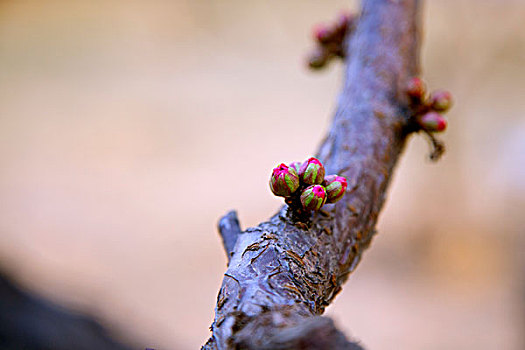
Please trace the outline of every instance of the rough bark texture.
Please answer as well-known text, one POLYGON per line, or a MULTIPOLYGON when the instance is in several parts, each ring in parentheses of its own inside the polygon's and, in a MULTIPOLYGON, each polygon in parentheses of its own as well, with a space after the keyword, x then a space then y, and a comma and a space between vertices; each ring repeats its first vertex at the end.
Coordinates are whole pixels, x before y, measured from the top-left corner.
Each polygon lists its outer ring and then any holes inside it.
POLYGON ((307 222, 298 222, 291 219, 286 206, 268 221, 242 232, 238 227, 235 215, 225 218, 220 229, 230 261, 217 300, 215 319, 211 328, 213 335, 203 349, 359 349, 358 345, 350 342, 334 326, 332 321, 320 316, 333 299, 356 266, 375 233, 375 226, 394 167, 411 129, 403 88, 409 78, 418 74, 419 36, 419 2, 415 0, 364 0, 361 15, 354 33, 347 44, 346 79, 331 128, 318 153, 328 172, 345 176, 349 183, 346 195, 339 203, 327 205, 307 222))

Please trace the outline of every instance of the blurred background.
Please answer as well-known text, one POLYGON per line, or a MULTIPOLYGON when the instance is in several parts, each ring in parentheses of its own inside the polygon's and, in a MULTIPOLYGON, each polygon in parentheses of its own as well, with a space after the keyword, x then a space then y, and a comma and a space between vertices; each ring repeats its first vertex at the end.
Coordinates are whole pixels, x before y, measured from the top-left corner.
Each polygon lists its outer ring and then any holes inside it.
MULTIPOLYGON (((102 323, 140 348, 197 349, 207 340, 226 260, 215 226, 219 216, 236 207, 243 227, 255 225, 273 214, 282 202, 271 195, 266 181, 276 163, 302 160, 314 153, 331 119, 341 82, 342 66, 336 63, 323 73, 308 72, 303 61, 313 45, 309 35, 313 24, 332 20, 340 10, 357 8, 357 1, 116 1, 0 1, 0 267, 23 285, 62 305, 98 316, 102 323)), ((445 157, 436 164, 428 162, 429 145, 418 135, 411 139, 396 172, 374 243, 327 313, 346 331, 370 349, 523 349, 525 345, 525 31, 525 1, 449 0, 425 2, 424 15, 423 75, 431 88, 449 88, 457 101, 449 116, 450 127, 443 137, 448 147, 445 157)))

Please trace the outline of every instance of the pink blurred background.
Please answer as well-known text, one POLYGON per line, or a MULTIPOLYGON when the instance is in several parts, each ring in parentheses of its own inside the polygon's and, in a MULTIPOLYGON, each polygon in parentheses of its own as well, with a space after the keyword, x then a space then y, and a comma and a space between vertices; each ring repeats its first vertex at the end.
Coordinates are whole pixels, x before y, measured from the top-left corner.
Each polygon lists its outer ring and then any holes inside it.
MULTIPOLYGON (((340 9, 357 8, 357 2, 339 1, 77 1, 8 1, 0 3, 0 265, 26 286, 63 305, 98 315, 105 325, 142 347, 162 349, 197 349, 206 341, 226 261, 215 226, 219 216, 236 207, 243 227, 254 225, 270 216, 282 203, 269 192, 267 182, 272 167, 279 162, 303 159, 315 152, 332 116, 341 82, 342 65, 333 65, 324 73, 307 72, 303 59, 311 47, 310 29, 314 23, 332 20, 340 9)), ((525 3, 521 1, 426 1, 424 12, 423 74, 431 88, 450 88, 458 102, 449 114, 450 128, 443 137, 449 147, 443 160, 434 165, 425 159, 430 149, 422 137, 413 136, 396 172, 374 242, 358 268, 327 312, 346 331, 370 349, 525 349, 525 60, 525 3)))

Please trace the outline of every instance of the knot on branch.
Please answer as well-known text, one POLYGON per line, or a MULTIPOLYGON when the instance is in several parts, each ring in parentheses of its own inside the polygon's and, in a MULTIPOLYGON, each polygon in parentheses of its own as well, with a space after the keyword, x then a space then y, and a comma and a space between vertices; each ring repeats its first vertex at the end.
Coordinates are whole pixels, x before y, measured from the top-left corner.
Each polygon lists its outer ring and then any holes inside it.
POLYGON ((432 150, 429 156, 431 160, 436 161, 441 157, 445 150, 443 142, 437 139, 433 134, 445 131, 447 127, 447 121, 443 115, 452 107, 452 95, 447 90, 438 90, 428 93, 426 85, 422 79, 418 77, 414 77, 409 80, 405 91, 409 99, 409 132, 423 131, 431 143, 432 150))

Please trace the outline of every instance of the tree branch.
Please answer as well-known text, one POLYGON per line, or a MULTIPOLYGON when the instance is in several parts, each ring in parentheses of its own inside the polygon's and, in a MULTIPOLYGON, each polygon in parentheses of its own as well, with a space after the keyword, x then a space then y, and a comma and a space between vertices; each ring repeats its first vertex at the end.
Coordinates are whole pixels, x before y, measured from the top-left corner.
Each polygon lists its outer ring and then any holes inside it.
POLYGON ((224 248, 229 262, 233 253, 234 247, 238 237, 238 235, 242 233, 236 211, 230 211, 219 220, 218 225, 218 229, 220 234, 222 238, 224 248))
MULTIPOLYGON (((291 220, 285 207, 268 221, 238 234, 217 300, 215 319, 211 327, 213 335, 203 349, 349 349, 359 347, 347 341, 330 320, 319 316, 333 299, 356 266, 375 233, 375 224, 386 195, 386 190, 397 160, 403 149, 410 130, 407 108, 408 102, 403 92, 407 80, 418 73, 419 35, 417 28, 419 17, 419 0, 363 0, 362 12, 354 33, 348 44, 346 77, 344 86, 330 131, 321 145, 318 156, 325 165, 327 173, 337 173, 346 177, 349 183, 347 194, 337 204, 325 205, 326 210, 314 214, 309 222, 302 223, 291 220), (319 344, 315 342, 319 337, 323 338, 319 344)), ((226 239, 221 229, 227 252, 234 240, 226 239)))

